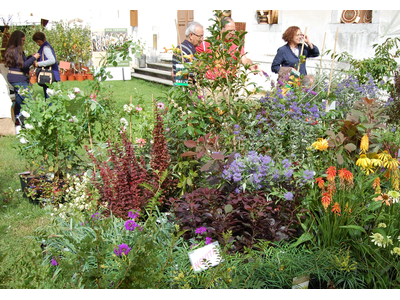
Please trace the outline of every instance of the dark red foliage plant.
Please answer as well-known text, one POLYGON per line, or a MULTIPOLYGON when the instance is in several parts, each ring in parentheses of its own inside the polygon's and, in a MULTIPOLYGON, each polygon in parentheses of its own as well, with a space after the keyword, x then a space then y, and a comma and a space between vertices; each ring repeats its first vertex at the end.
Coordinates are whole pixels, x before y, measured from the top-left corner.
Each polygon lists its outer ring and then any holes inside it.
POLYGON ((245 247, 250 248, 259 240, 264 240, 275 242, 293 237, 297 232, 297 228, 299 224, 299 218, 303 218, 302 213, 304 211, 299 209, 299 203, 297 199, 301 199, 300 195, 295 195, 294 200, 290 201, 276 201, 277 199, 268 198, 266 193, 260 191, 251 193, 247 192, 238 194, 234 193, 227 193, 218 189, 200 188, 179 198, 169 198, 169 204, 178 224, 180 224, 182 230, 188 230, 184 235, 184 239, 190 239, 193 235, 194 229, 200 227, 206 227, 212 237, 217 239, 220 244, 224 244, 223 233, 232 231, 233 247, 232 251, 243 251, 245 247))
POLYGON ((158 198, 159 202, 163 202, 162 192, 163 187, 170 187, 173 183, 164 176, 169 167, 169 161, 170 159, 164 135, 163 122, 161 115, 155 105, 156 124, 153 133, 153 142, 150 157, 150 163, 151 169, 148 170, 143 156, 139 158, 136 157, 133 144, 129 140, 125 132, 121 132, 121 143, 108 141, 108 145, 107 149, 108 157, 106 161, 96 158, 86 145, 86 151, 94 164, 96 169, 92 176, 92 180, 95 186, 99 191, 101 197, 101 201, 107 202, 111 211, 116 216, 126 219, 129 210, 136 209, 143 209, 156 194, 158 198), (101 180, 96 180, 96 173, 100 176, 101 180))

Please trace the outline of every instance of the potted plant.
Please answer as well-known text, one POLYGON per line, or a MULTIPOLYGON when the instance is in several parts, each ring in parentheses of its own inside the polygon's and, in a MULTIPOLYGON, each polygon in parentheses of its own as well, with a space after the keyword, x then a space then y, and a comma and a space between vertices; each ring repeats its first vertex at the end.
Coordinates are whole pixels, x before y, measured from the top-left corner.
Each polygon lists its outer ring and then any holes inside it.
POLYGON ((137 40, 137 41, 132 44, 132 54, 133 52, 136 56, 138 63, 137 63, 141 69, 146 67, 146 56, 144 53, 144 51, 146 43, 140 39, 137 40))
POLYGON ((53 172, 57 178, 62 177, 64 173, 68 172, 79 160, 77 152, 82 146, 84 136, 84 132, 78 118, 71 115, 67 108, 72 100, 81 101, 85 95, 77 88, 66 90, 59 89, 62 83, 54 83, 47 91, 49 98, 45 100, 42 94, 36 94, 34 99, 26 99, 26 104, 22 113, 25 117, 24 126, 19 133, 19 137, 21 142, 18 146, 18 151, 19 155, 25 158, 29 165, 30 170, 34 168, 39 161, 43 173, 53 172))

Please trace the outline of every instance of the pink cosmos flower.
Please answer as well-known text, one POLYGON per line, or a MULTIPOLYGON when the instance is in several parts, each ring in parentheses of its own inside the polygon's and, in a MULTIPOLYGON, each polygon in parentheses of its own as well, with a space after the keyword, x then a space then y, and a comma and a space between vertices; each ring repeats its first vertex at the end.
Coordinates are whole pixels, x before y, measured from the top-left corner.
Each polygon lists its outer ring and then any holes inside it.
POLYGON ((165 107, 164 103, 162 102, 161 102, 157 103, 158 110, 159 109, 163 110, 165 107))
POLYGON ((138 104, 136 108, 137 112, 144 110, 142 109, 144 108, 141 108, 138 104))

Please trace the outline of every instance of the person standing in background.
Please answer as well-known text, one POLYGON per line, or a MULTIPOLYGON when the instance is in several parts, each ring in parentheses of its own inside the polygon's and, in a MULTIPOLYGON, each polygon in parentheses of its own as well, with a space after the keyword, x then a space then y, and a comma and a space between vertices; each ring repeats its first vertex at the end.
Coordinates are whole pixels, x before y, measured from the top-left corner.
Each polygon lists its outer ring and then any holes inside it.
MULTIPOLYGON (((288 67, 293 68, 297 70, 300 60, 301 50, 303 37, 305 43, 303 51, 303 55, 305 59, 309 57, 316 57, 320 54, 318 49, 315 45, 311 43, 309 36, 304 36, 301 31, 299 27, 295 26, 291 26, 283 33, 282 38, 287 44, 279 48, 275 57, 272 63, 271 68, 272 72, 279 74, 280 67, 288 67)), ((306 63, 305 61, 300 64, 299 71, 301 75, 307 75, 306 67, 306 63)))
MULTIPOLYGON (((33 65, 40 56, 38 52, 30 56, 26 57, 24 52, 23 47, 25 43, 25 35, 21 30, 17 30, 12 33, 10 37, 6 48, 5 57, 5 66, 9 68, 7 79, 10 84, 14 87, 15 95, 15 104, 14 113, 16 117, 16 123, 19 122, 18 119, 21 109, 21 105, 23 105, 26 97, 22 91, 23 90, 27 90, 29 93, 28 85, 29 87, 29 69, 31 65, 33 65)), ((18 125, 23 125, 21 124, 15 124, 18 125)))
MULTIPOLYGON (((44 33, 40 32, 36 32, 33 36, 33 41, 40 47, 38 52, 40 55, 40 60, 34 63, 35 67, 52 67, 52 71, 54 75, 54 82, 60 81, 59 68, 54 49, 52 47, 46 40, 44 33)), ((43 86, 44 94, 46 99, 49 97, 47 93, 47 86, 43 86)))

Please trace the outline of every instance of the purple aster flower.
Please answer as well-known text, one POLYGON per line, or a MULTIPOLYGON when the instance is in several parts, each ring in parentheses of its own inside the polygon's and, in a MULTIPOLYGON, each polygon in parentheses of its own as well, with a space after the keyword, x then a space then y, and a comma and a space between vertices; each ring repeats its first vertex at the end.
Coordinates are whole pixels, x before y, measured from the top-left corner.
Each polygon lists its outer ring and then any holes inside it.
POLYGON ((135 212, 131 211, 128 212, 128 217, 132 219, 134 219, 138 217, 139 213, 140 210, 139 210, 135 212))
POLYGON ((290 178, 292 176, 294 171, 292 170, 294 169, 288 169, 288 170, 284 172, 284 176, 287 176, 285 177, 290 178))
POLYGON ((307 181, 311 179, 313 177, 314 173, 313 171, 305 170, 303 177, 305 181, 307 181))
POLYGON ((133 231, 136 227, 140 227, 139 226, 136 222, 132 220, 129 220, 125 222, 125 226, 126 230, 133 231))
POLYGON ((288 193, 284 194, 285 199, 288 200, 293 200, 293 194, 290 192, 286 192, 288 193))
POLYGON ((207 245, 212 243, 212 238, 210 237, 206 237, 205 245, 206 244, 207 245))
POLYGON ((200 227, 196 229, 195 232, 197 234, 204 234, 202 233, 207 232, 207 229, 205 227, 200 227))
POLYGON ((128 254, 131 249, 132 248, 128 246, 128 245, 123 243, 123 244, 116 246, 119 247, 114 249, 114 253, 118 256, 122 256, 122 252, 123 253, 126 255, 128 254))
POLYGON ((58 263, 55 258, 54 256, 51 261, 51 263, 53 266, 57 266, 58 264, 58 263))

